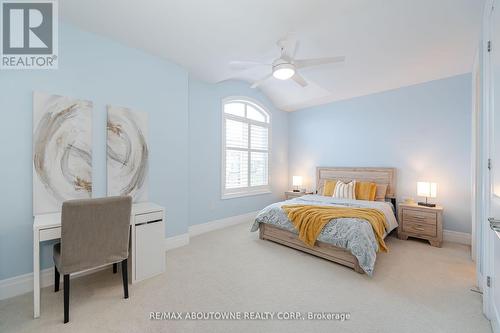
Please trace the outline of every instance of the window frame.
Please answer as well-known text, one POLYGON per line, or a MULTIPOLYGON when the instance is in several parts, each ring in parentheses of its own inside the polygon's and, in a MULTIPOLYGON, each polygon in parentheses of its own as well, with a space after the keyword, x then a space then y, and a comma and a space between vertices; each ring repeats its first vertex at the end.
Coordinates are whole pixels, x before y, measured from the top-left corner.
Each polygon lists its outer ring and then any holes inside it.
MULTIPOLYGON (((221 138, 222 136, 221 145, 221 199, 228 199, 242 197, 259 195, 272 193, 271 188, 271 174, 272 138, 272 115, 261 103, 251 98, 244 96, 231 96, 222 99, 221 104, 221 138), (267 152, 268 156, 267 163, 267 185, 254 186, 250 186, 251 160, 249 155, 248 162, 248 186, 243 188, 226 189, 226 119, 230 119, 244 122, 251 125, 265 126, 268 130, 268 147, 267 152), (250 105, 267 116, 268 122, 262 122, 234 115, 225 113, 224 106, 229 103, 239 103, 237 102, 250 105)), ((251 142, 249 139, 248 145, 249 149, 240 149, 243 151, 249 151, 262 152, 263 150, 250 148, 251 142)), ((249 138, 252 132, 249 129, 249 138)))

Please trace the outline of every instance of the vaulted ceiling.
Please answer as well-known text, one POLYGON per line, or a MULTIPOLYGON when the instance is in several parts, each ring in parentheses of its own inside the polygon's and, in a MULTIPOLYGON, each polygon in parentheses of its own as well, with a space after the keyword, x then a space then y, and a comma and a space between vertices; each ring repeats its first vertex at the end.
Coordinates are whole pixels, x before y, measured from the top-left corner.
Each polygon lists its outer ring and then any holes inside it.
POLYGON ((291 33, 300 41, 297 58, 303 58, 346 55, 346 63, 309 68, 301 72, 311 83, 305 89, 290 81, 280 81, 272 78, 259 87, 278 108, 291 111, 310 106, 392 89, 464 73, 471 71, 473 59, 479 36, 481 15, 484 0, 209 0, 147 0, 135 1, 113 0, 65 0, 59 2, 61 19, 84 29, 115 39, 129 46, 141 49, 179 64, 187 69, 194 77, 213 83, 229 79, 239 79, 252 82, 269 73, 270 68, 260 67, 244 71, 232 70, 228 65, 231 60, 270 62, 280 54, 275 41, 291 33))

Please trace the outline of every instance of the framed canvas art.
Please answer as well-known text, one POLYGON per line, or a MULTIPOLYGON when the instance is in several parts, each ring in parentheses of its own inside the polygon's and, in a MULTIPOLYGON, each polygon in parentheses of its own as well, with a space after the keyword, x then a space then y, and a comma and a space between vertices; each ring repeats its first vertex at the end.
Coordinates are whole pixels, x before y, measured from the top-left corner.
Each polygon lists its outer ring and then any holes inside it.
POLYGON ((132 196, 134 202, 148 201, 148 182, 149 150, 147 137, 148 129, 148 120, 147 113, 133 111, 127 108, 111 106, 108 106, 107 111, 107 193, 109 196, 118 195, 128 195, 132 196))
POLYGON ((92 150, 91 145, 92 137, 91 128, 92 102, 63 96, 34 92, 33 99, 33 214, 35 215, 60 211, 63 201, 73 199, 92 198, 92 150))

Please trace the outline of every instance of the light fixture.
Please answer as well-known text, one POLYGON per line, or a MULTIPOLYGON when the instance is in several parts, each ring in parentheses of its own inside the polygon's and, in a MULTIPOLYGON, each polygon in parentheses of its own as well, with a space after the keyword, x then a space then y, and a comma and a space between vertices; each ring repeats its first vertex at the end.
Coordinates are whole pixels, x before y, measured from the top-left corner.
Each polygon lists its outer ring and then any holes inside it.
POLYGON ((292 183, 295 188, 294 187, 293 192, 300 192, 300 186, 302 186, 302 182, 303 180, 302 176, 293 176, 292 183))
POLYGON ((286 62, 280 62, 273 64, 273 73, 272 73, 275 78, 281 80, 285 80, 289 79, 295 75, 295 67, 292 63, 286 62))
POLYGON ((417 182, 417 196, 421 196, 426 198, 425 204, 424 202, 418 202, 418 205, 430 207, 434 207, 437 205, 432 203, 428 203, 428 198, 436 198, 437 196, 437 183, 427 182, 417 182))

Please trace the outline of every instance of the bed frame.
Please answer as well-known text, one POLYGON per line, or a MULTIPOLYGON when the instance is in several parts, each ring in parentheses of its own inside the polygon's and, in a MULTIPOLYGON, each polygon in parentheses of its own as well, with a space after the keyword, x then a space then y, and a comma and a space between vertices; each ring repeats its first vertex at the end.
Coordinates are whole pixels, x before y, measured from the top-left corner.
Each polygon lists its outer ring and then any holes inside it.
MULTIPOLYGON (((354 269, 357 273, 364 274, 364 272, 359 265, 357 258, 347 250, 321 241, 316 242, 314 247, 310 247, 299 240, 297 235, 289 231, 274 226, 269 224, 261 223, 259 237, 264 240, 268 240, 302 251, 354 269)), ((317 192, 321 192, 326 180, 340 180, 345 182, 353 180, 374 182, 378 184, 388 184, 386 198, 395 204, 396 172, 396 168, 382 168, 360 167, 355 168, 345 167, 318 167, 316 174, 316 185, 317 192)))

